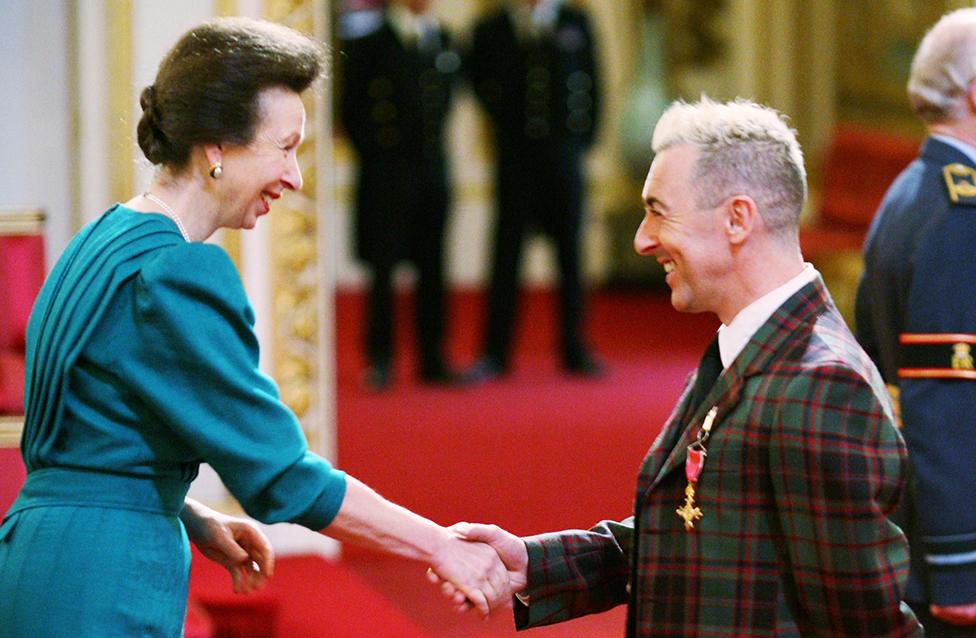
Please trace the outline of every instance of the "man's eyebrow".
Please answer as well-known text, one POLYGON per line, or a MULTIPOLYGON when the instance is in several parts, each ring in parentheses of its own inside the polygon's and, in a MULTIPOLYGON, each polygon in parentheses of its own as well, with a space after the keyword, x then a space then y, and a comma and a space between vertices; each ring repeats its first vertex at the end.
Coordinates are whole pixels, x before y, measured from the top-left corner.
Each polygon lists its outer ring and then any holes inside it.
POLYGON ((658 208, 666 210, 669 208, 664 202, 653 196, 650 196, 643 199, 643 201, 645 206, 652 208, 658 208))

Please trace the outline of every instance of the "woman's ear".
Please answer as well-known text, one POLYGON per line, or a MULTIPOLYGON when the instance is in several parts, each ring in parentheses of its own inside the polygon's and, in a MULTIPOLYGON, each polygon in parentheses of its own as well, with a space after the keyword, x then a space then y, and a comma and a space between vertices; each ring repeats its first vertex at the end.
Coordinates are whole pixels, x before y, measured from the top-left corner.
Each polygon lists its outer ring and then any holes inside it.
POLYGON ((204 144, 203 147, 204 154, 206 158, 207 164, 211 166, 221 164, 223 159, 222 149, 222 145, 218 144, 204 144))

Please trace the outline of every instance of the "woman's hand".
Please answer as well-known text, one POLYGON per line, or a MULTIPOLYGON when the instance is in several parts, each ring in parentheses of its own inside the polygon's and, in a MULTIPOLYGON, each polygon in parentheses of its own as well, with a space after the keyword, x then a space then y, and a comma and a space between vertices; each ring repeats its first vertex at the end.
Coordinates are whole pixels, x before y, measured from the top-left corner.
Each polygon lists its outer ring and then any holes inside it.
MULTIPOLYGON (((508 597, 503 606, 511 608, 512 603, 511 597, 525 589, 528 581, 528 555, 524 542, 518 537, 494 525, 474 524, 463 522, 450 526, 450 530, 468 541, 479 545, 483 543, 490 545, 506 567, 508 597)), ((459 611, 470 610, 474 602, 434 569, 430 569, 427 574, 431 582, 441 585, 442 592, 456 603, 459 611)))
POLYGON ((438 553, 430 571, 446 583, 450 590, 449 596, 465 609, 473 607, 486 619, 492 612, 502 608, 510 608, 512 604, 512 592, 509 585, 509 577, 505 566, 494 549, 485 543, 470 542, 462 539, 455 534, 451 534, 442 551, 438 553))
POLYGON ((184 509, 180 515, 190 539, 205 557, 224 566, 230 572, 235 593, 244 594, 260 590, 273 575, 274 563, 274 551, 266 537, 256 524, 249 520, 220 513, 190 499, 186 499, 184 509))

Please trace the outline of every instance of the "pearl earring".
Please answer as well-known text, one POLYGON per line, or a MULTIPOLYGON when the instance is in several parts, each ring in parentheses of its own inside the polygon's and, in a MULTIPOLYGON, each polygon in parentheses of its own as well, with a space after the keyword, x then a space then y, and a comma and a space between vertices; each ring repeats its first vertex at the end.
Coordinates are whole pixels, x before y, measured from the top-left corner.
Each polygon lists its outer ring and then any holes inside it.
POLYGON ((222 165, 219 161, 210 165, 209 174, 211 178, 215 179, 219 178, 222 174, 222 165))

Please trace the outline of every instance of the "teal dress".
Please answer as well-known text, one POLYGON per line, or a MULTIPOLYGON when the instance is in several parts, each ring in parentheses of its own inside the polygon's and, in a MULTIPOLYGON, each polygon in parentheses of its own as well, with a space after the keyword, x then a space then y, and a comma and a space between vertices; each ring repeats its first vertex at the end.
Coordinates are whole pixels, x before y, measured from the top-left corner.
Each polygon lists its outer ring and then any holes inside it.
POLYGON ((296 418, 281 402, 274 382, 258 370, 258 344, 253 331, 254 316, 234 266, 218 246, 184 242, 172 221, 160 215, 139 213, 117 204, 75 237, 47 279, 33 310, 28 328, 25 391, 25 426, 21 447, 27 471, 25 486, 0 526, 0 638, 42 637, 181 636, 190 560, 188 540, 178 514, 201 461, 210 464, 250 515, 266 523, 289 521, 318 531, 333 521, 345 494, 345 475, 309 450, 296 418))

